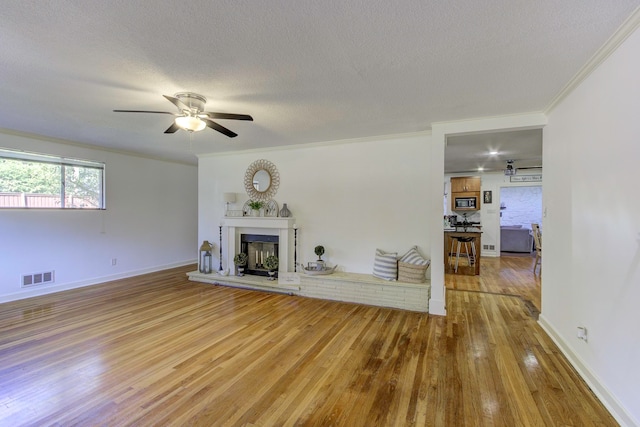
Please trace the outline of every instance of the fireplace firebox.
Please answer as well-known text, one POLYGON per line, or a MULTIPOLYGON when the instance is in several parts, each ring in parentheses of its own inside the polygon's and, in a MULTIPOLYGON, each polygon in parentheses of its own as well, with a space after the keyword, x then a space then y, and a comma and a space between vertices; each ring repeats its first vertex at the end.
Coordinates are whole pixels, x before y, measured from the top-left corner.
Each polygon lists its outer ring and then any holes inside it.
POLYGON ((279 236, 269 235, 247 234, 241 234, 241 252, 248 254, 248 261, 245 270, 245 274, 264 276, 268 276, 268 270, 264 265, 266 258, 271 255, 279 256, 279 236))

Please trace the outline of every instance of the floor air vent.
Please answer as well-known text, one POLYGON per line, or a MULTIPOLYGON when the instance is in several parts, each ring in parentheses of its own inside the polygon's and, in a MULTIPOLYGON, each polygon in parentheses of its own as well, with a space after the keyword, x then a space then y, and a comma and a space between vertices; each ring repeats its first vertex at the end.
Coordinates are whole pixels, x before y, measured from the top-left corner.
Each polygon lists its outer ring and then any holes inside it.
POLYGON ((52 283, 54 282, 54 271, 50 271, 46 272, 38 273, 23 275, 22 278, 22 287, 26 287, 35 286, 52 283))

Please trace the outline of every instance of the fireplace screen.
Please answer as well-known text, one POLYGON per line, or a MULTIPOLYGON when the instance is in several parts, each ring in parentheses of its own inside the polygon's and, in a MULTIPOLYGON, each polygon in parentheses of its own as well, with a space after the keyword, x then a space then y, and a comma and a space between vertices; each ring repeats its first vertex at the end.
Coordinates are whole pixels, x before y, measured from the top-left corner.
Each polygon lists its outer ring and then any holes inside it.
POLYGON ((248 261, 245 270, 245 274, 250 274, 262 276, 268 276, 268 271, 264 266, 264 262, 267 257, 271 255, 278 256, 279 236, 267 235, 241 234, 241 251, 248 255, 248 261))

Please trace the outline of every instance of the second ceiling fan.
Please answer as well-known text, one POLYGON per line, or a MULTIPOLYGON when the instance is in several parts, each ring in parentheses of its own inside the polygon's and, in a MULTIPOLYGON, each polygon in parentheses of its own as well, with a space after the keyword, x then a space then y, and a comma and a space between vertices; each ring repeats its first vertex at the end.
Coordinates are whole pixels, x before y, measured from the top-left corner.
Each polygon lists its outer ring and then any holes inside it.
POLYGON ((214 112, 208 112, 203 110, 206 103, 206 98, 199 94, 188 92, 176 93, 174 97, 162 95, 178 108, 178 112, 151 111, 131 110, 112 110, 115 112, 138 113, 147 113, 168 114, 176 116, 173 124, 163 133, 174 133, 180 129, 190 132, 196 132, 208 127, 222 133, 231 138, 236 137, 237 134, 212 120, 213 119, 220 119, 254 121, 251 115, 214 112))

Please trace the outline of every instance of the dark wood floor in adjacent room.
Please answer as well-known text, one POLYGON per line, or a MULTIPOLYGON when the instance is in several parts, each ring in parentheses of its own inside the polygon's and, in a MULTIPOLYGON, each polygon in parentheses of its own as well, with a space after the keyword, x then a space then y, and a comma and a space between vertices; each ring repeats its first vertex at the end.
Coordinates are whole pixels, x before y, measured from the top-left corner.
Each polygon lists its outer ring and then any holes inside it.
POLYGON ((413 312, 271 294, 188 282, 185 275, 191 266, 32 299, 0 304, 0 425, 118 425, 278 426, 282 425, 337 426, 415 426, 617 425, 531 316, 522 298, 477 290, 447 290, 447 318, 413 312))

